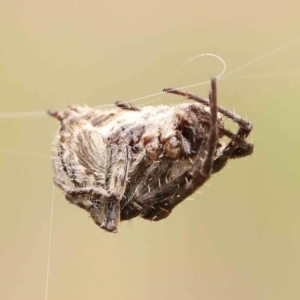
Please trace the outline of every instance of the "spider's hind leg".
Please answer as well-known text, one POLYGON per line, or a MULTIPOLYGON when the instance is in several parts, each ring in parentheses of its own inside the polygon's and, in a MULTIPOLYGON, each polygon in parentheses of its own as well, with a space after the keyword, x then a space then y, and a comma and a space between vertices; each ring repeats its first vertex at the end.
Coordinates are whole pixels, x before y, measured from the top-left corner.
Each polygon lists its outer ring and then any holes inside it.
POLYGON ((161 203, 158 203, 153 206, 147 208, 143 210, 141 214, 142 218, 152 221, 159 221, 166 218, 170 215, 172 208, 166 209, 162 207, 161 203))
POLYGON ((130 103, 125 103, 120 101, 116 101, 115 104, 118 107, 124 110, 138 111, 142 110, 139 107, 131 105, 130 103))
POLYGON ((55 118, 59 121, 61 122, 64 118, 64 117, 60 112, 56 111, 49 110, 47 111, 48 115, 49 115, 55 118))
POLYGON ((245 137, 240 137, 239 134, 235 134, 229 130, 228 130, 224 128, 219 128, 220 131, 226 136, 232 140, 222 149, 222 150, 217 159, 215 159, 213 166, 212 173, 214 173, 218 172, 222 169, 223 169, 229 159, 241 158, 242 157, 248 156, 252 154, 254 149, 254 145, 252 143, 248 143, 245 139, 245 137))

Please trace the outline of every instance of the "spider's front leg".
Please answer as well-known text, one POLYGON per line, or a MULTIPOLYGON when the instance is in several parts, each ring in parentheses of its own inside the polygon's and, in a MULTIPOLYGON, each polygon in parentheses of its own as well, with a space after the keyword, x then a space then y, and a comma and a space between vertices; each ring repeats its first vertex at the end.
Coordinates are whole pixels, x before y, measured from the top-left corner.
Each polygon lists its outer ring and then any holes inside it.
POLYGON ((252 143, 248 143, 245 139, 246 139, 247 135, 242 135, 241 137, 238 133, 243 131, 241 128, 237 134, 235 134, 228 130, 224 128, 221 129, 221 130, 223 134, 230 138, 231 140, 222 151, 218 158, 214 161, 212 173, 214 173, 218 172, 222 169, 223 169, 229 159, 241 158, 242 157, 248 156, 252 154, 254 149, 254 145, 252 143))
POLYGON ((99 203, 93 207, 90 211, 91 216, 96 223, 102 228, 108 231, 113 232, 117 232, 118 226, 120 222, 121 216, 121 212, 120 203, 124 195, 126 189, 129 169, 130 167, 132 156, 132 151, 130 146, 126 143, 120 142, 120 144, 110 143, 107 147, 108 167, 106 173, 106 185, 109 191, 109 193, 115 195, 113 201, 107 204, 107 201, 100 199, 99 203))
MULTIPOLYGON (((106 218, 105 226, 100 226, 109 231, 117 232, 116 231, 121 218, 121 211, 120 204, 122 199, 126 201, 124 195, 128 182, 128 174, 134 160, 134 155, 139 151, 136 147, 136 145, 139 141, 144 130, 144 124, 136 124, 132 124, 125 127, 120 127, 109 135, 109 142, 107 146, 107 156, 106 185, 109 193, 115 195, 114 202, 108 203, 99 203, 97 209, 91 212, 92 217, 97 224, 97 219, 101 218, 102 214, 105 214, 106 218)), ((129 216, 128 214, 126 218, 130 219, 138 215, 139 211, 134 207, 134 203, 131 203, 128 207, 129 216)))
MULTIPOLYGON (((247 143, 246 139, 249 135, 252 129, 252 123, 244 119, 238 115, 225 108, 218 106, 218 111, 226 117, 234 121, 239 127, 238 133, 234 134, 224 128, 218 128, 222 133, 231 139, 231 141, 223 150, 221 155, 214 162, 212 173, 219 172, 226 164, 229 159, 235 158, 239 158, 251 155, 253 153, 254 145, 251 143, 247 143)), ((183 96, 188 99, 193 100, 206 106, 211 105, 209 100, 187 92, 176 89, 168 88, 164 90, 165 92, 183 96)))
POLYGON ((207 138, 203 141, 197 154, 197 156, 190 170, 185 172, 177 178, 154 191, 134 199, 139 205, 146 207, 143 218, 150 219, 157 221, 164 218, 169 215, 169 214, 174 207, 185 199, 206 182, 210 177, 212 169, 216 146, 218 138, 217 127, 218 124, 217 109, 216 78, 211 81, 212 90, 210 97, 210 126, 207 138), (153 206, 154 210, 151 210, 151 206, 153 206))

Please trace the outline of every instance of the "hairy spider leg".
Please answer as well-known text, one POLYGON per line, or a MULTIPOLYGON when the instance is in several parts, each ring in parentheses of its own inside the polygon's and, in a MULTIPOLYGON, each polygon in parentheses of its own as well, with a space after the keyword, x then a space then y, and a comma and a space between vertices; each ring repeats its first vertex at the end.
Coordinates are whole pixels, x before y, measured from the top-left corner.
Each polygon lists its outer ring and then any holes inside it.
POLYGON ((210 118, 211 124, 207 138, 201 145, 196 158, 190 170, 185 172, 177 178, 154 191, 136 198, 133 200, 140 205, 146 207, 145 212, 142 216, 143 218, 158 221, 168 216, 174 207, 190 195, 201 186, 210 178, 212 169, 216 145, 218 138, 217 126, 218 118, 217 114, 218 110, 217 105, 216 79, 214 77, 211 81, 212 92, 210 94, 210 118), (155 209, 151 208, 155 205, 155 209))
MULTIPOLYGON (((244 119, 238 115, 218 105, 218 111, 227 117, 233 120, 239 127, 238 133, 235 134, 228 130, 224 128, 218 128, 224 135, 228 136, 231 140, 228 144, 223 150, 221 154, 214 162, 212 172, 213 173, 219 172, 222 168, 223 169, 227 162, 231 158, 238 158, 250 155, 253 153, 254 144, 249 143, 245 140, 250 133, 252 129, 252 123, 244 119)), ((194 94, 179 90, 177 89, 167 88, 163 91, 170 93, 186 97, 188 99, 193 100, 206 106, 209 106, 210 101, 207 99, 198 96, 194 94)))
MULTIPOLYGON (((219 112, 223 114, 225 116, 231 119, 241 127, 248 134, 251 132, 252 128, 252 124, 251 122, 244 119, 238 115, 234 113, 229 110, 222 107, 218 105, 217 107, 218 111, 219 112)), ((210 106, 210 102, 207 98, 200 97, 194 94, 180 90, 171 88, 167 88, 163 90, 163 91, 167 93, 170 93, 182 96, 187 98, 188 99, 193 100, 206 106, 210 106)))
POLYGON ((138 106, 134 106, 129 103, 125 103, 120 101, 116 101, 115 104, 118 107, 124 110, 138 111, 142 111, 141 110, 138 106))

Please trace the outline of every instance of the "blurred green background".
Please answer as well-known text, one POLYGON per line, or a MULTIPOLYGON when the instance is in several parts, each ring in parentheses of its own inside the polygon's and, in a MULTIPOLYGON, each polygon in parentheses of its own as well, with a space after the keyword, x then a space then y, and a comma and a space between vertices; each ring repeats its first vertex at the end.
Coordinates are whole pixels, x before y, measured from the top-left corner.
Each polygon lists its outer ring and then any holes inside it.
MULTIPOLYGON (((193 201, 185 201, 164 221, 153 223, 139 219, 122 223, 118 234, 108 234, 99 229, 83 210, 68 204, 59 190, 54 188, 53 236, 49 280, 49 300, 54 299, 191 299, 254 300, 300 299, 300 211, 299 172, 300 137, 299 133, 300 103, 300 2, 295 0, 279 1, 179 1, 161 0, 95 1, 91 0, 63 1, 15 1, 1 0, 0 5, 0 90, 1 112, 42 112, 48 109, 61 109, 72 103, 94 105, 110 104, 117 100, 128 100, 159 92, 166 86, 179 87, 207 80, 220 73, 222 66, 220 62, 210 57, 198 59, 182 68, 182 64, 193 56, 203 53, 216 53, 226 61, 229 72, 260 57, 264 58, 218 82, 218 99, 220 104, 252 120, 254 125, 253 137, 256 149, 252 157, 231 162, 230 166, 212 178, 199 194, 192 195, 193 201)), ((0 168, 1 196, 0 227, 0 298, 8 300, 27 299, 43 299, 45 294, 47 258, 53 173, 50 161, 52 142, 59 124, 48 116, 13 118, 2 114, 0 120, 0 168)), ((163 95, 155 104, 183 102, 180 97, 163 95)), ((188 90, 206 97, 209 84, 188 90)), ((152 99, 138 101, 141 105, 152 99)))

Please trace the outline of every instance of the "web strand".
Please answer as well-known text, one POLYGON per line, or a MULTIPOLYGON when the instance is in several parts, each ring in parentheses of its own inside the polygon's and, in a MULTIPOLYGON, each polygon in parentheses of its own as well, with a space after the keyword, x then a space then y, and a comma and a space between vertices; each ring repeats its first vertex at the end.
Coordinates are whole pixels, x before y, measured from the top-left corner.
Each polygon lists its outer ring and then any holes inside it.
POLYGON ((284 50, 300 42, 300 38, 297 38, 292 41, 288 43, 286 43, 267 53, 242 65, 231 71, 227 73, 226 73, 224 77, 227 77, 240 71, 257 63, 267 58, 284 50))
MULTIPOLYGON (((300 39, 299 37, 292 41, 284 44, 263 55, 244 64, 240 66, 229 72, 225 73, 225 69, 217 76, 220 80, 224 80, 233 74, 237 73, 242 70, 251 66, 269 57, 285 50, 299 43, 300 39)), ((19 118, 38 117, 42 117, 47 115, 43 110, 39 112, 9 112, 5 113, 5 112, 0 113, 0 119, 5 118, 19 118)), ((149 98, 161 95, 163 94, 163 92, 159 92, 153 94, 137 98, 132 99, 124 102, 126 103, 130 102, 130 103, 149 98)), ((226 65, 222 58, 214 54, 200 54, 188 60, 183 66, 184 66, 193 60, 199 57, 204 56, 213 56, 217 58, 222 61, 226 70, 226 65)), ((207 81, 181 87, 175 89, 186 89, 203 85, 208 83, 211 81, 207 81)), ((114 105, 108 105, 104 106, 95 106, 101 108, 107 108, 114 107, 114 105)))
POLYGON ((0 152, 3 153, 15 155, 28 156, 38 157, 45 158, 49 159, 49 155, 47 155, 35 152, 25 151, 13 149, 8 148, 0 147, 0 152))
POLYGON ((38 117, 43 117, 47 116, 47 113, 44 111, 38 111, 34 112, 6 112, 8 113, 3 112, 1 113, 0 111, 0 119, 7 118, 21 118, 38 117))
POLYGON ((51 250, 52 232, 53 218, 54 200, 54 185, 53 183, 52 188, 51 206, 50 217, 49 235, 48 248, 47 264, 46 273, 46 283, 45 296, 45 300, 49 299, 48 298, 49 282, 50 264, 51 250))

